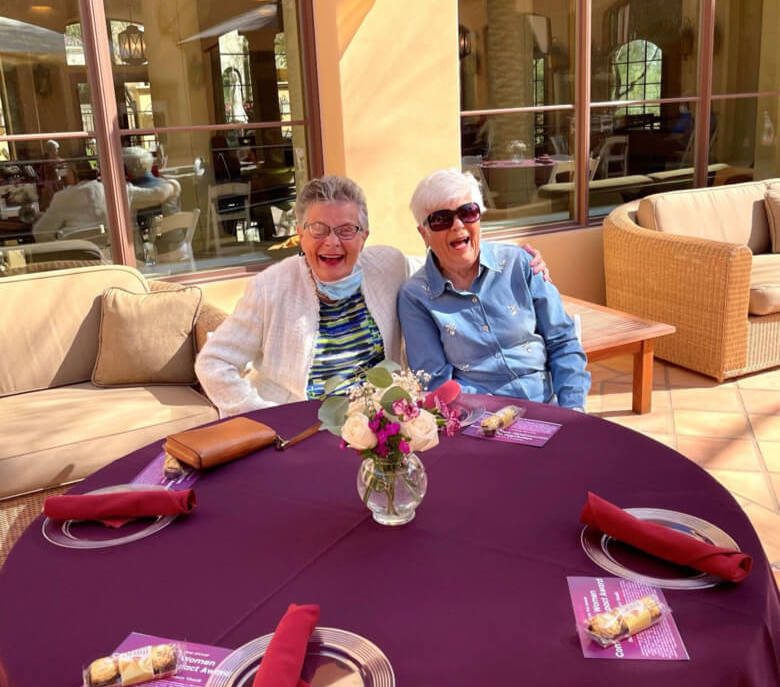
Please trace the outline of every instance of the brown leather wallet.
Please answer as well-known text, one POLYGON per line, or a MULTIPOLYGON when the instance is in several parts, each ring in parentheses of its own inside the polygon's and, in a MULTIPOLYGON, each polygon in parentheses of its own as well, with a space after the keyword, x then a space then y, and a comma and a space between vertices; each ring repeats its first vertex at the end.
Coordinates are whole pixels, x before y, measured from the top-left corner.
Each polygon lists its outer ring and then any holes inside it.
POLYGON ((236 417, 205 427, 197 428, 173 434, 167 437, 164 446, 165 452, 177 459, 197 469, 209 468, 236 459, 273 444, 276 438, 276 430, 264 424, 245 417, 236 417))

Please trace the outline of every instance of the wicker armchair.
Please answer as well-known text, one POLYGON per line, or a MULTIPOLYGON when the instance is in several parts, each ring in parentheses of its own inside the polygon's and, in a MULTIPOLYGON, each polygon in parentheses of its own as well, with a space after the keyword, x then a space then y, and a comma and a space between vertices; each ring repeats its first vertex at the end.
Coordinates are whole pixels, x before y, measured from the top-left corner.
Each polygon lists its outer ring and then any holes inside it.
MULTIPOLYGON (((607 306, 674 325, 676 333, 657 340, 656 353, 658 357, 713 377, 719 381, 780 364, 780 312, 759 316, 749 315, 753 254, 747 245, 644 228, 637 223, 638 201, 618 207, 604 220, 603 233, 607 306)), ((706 218, 701 218, 699 227, 706 222, 706 218)))

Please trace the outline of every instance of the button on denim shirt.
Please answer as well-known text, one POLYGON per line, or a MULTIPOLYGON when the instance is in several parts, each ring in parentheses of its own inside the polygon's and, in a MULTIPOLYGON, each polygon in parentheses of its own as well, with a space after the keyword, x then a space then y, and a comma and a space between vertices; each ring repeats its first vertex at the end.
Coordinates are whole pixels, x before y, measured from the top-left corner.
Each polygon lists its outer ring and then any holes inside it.
POLYGON ((424 265, 403 285, 399 294, 398 311, 406 344, 407 357, 412 370, 422 369, 433 376, 429 388, 435 388, 451 378, 457 380, 465 393, 485 393, 523 398, 540 402, 555 402, 568 408, 583 408, 590 385, 590 374, 585 370, 586 357, 576 334, 573 322, 565 312, 557 289, 532 272, 530 255, 516 246, 483 242, 480 251, 478 275, 469 290, 459 291, 443 277, 430 251, 424 265))

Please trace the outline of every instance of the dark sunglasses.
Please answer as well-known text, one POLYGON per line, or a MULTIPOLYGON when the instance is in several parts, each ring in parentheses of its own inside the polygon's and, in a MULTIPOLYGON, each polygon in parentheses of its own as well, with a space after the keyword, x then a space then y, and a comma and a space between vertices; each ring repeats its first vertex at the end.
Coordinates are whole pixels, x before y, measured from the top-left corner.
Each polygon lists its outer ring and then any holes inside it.
POLYGON ((477 222, 481 216, 481 211, 479 206, 476 202, 471 202, 460 206, 454 210, 444 209, 435 211, 426 217, 426 223, 431 230, 435 232, 447 230, 451 228, 454 222, 456 215, 463 224, 469 224, 477 222))

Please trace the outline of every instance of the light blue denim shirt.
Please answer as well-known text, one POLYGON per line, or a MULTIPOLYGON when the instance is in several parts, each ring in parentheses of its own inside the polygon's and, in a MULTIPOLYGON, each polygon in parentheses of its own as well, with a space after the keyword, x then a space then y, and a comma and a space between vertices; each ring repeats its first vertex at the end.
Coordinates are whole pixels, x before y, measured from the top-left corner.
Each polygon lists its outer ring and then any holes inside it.
POLYGON ((556 396, 559 406, 582 409, 590 386, 590 374, 585 370, 586 358, 572 321, 565 312, 557 289, 538 275, 534 275, 530 266, 531 256, 516 246, 494 243, 481 243, 480 268, 470 290, 458 291, 442 275, 430 251, 423 267, 404 284, 399 294, 398 311, 411 370, 422 369, 432 375, 430 387, 435 388, 451 378, 457 380, 466 393, 488 393, 550 403, 556 396))

